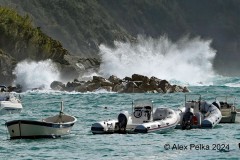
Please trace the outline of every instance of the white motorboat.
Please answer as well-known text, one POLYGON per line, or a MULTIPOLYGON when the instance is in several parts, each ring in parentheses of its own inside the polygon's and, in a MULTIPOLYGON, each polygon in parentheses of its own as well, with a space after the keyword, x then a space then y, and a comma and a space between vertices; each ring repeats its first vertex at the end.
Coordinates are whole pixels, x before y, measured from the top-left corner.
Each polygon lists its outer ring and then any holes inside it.
POLYGON ((235 106, 235 102, 236 98, 232 96, 222 96, 220 97, 216 97, 216 100, 220 102, 220 110, 222 115, 222 119, 221 119, 220 123, 235 123, 236 121, 236 117, 240 115, 235 106))
POLYGON ((63 108, 63 105, 61 105, 61 110, 59 114, 54 116, 43 119, 41 121, 27 120, 15 120, 6 122, 5 126, 6 124, 11 139, 22 139, 47 138, 54 138, 61 137, 61 136, 69 134, 73 126, 77 120, 74 116, 66 115, 62 112, 63 108))
POLYGON ((20 113, 22 109, 22 105, 20 100, 11 93, 9 92, 8 91, 6 86, 2 86, 1 84, 0 89, 0 115, 11 113, 20 113))
POLYGON ((221 121, 222 115, 219 108, 220 108, 220 106, 219 102, 216 101, 211 104, 207 103, 206 101, 202 101, 201 99, 201 95, 197 94, 188 94, 186 95, 185 96, 185 106, 179 108, 180 119, 179 123, 176 128, 179 129, 179 128, 183 129, 200 128, 212 128, 214 127, 221 121), (191 100, 188 98, 193 96, 197 96, 197 99, 191 99, 191 100))
POLYGON ((124 111, 119 114, 117 120, 108 120, 99 122, 92 124, 91 130, 93 134, 97 134, 118 133, 146 133, 156 131, 163 133, 170 131, 174 129, 178 123, 180 117, 179 116, 175 111, 169 108, 161 107, 155 109, 157 110, 153 110, 153 105, 152 101, 148 100, 145 100, 139 99, 132 102, 132 114, 129 115, 128 111, 124 111))

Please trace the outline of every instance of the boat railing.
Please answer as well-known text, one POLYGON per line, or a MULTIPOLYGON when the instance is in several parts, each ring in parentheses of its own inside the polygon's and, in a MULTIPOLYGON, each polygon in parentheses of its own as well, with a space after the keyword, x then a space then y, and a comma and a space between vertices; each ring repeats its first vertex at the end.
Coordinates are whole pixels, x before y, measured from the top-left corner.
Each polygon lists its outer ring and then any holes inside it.
POLYGON ((217 101, 225 103, 231 106, 235 106, 236 97, 232 96, 219 96, 215 98, 215 101, 217 101))
POLYGON ((185 94, 185 104, 186 102, 193 102, 193 101, 200 102, 201 101, 201 95, 200 94, 185 94), (191 97, 189 98, 189 97, 191 97), (195 98, 194 98, 195 97, 195 98), (191 99, 190 99, 191 98, 191 99))

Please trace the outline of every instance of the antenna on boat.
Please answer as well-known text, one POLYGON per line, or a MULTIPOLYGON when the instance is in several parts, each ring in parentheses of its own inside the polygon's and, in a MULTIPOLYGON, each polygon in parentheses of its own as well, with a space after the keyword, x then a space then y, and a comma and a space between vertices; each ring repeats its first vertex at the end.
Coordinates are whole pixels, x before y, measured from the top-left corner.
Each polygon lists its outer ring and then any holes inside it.
POLYGON ((63 107, 64 109, 63 105, 63 101, 61 101, 61 106, 60 115, 64 114, 63 113, 63 107))

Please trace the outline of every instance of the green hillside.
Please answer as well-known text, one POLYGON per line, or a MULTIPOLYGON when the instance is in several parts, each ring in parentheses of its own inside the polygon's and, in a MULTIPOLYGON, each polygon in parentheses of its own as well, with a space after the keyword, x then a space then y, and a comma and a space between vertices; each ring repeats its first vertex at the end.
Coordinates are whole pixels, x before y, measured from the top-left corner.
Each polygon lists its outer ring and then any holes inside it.
POLYGON ((32 26, 32 22, 28 15, 23 16, 23 17, 19 15, 16 11, 4 7, 0 7, 0 36, 1 34, 0 41, 0 47, 2 50, 10 55, 18 61, 20 61, 28 58, 35 60, 42 60, 50 58, 57 62, 64 64, 68 64, 63 58, 67 52, 62 46, 59 41, 54 40, 48 36, 43 33, 39 27, 36 28, 32 26))

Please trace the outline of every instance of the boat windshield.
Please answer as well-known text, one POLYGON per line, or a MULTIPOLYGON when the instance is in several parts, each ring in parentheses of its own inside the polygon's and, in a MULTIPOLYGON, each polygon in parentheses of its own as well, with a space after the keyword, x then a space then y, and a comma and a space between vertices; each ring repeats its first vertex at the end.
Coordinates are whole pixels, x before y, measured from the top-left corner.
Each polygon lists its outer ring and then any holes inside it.
POLYGON ((133 103, 133 112, 137 110, 143 110, 151 112, 153 108, 153 102, 151 100, 143 99, 136 99, 138 100, 134 100, 133 103))

